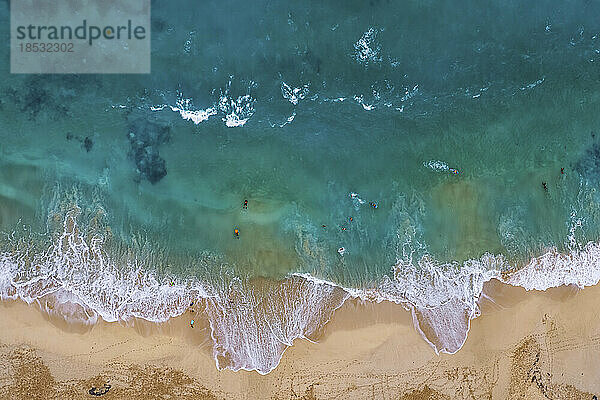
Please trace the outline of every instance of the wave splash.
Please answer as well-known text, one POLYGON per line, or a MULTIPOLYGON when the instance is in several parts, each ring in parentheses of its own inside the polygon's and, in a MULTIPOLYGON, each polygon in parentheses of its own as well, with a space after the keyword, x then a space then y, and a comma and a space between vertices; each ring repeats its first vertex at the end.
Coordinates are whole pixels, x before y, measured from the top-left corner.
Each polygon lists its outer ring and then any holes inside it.
POLYGON ((600 279, 600 243, 591 242, 584 246, 571 246, 566 254, 550 248, 543 256, 533 258, 524 268, 514 271, 503 256, 487 254, 478 259, 460 263, 440 264, 426 254, 413 261, 413 251, 404 251, 391 273, 372 288, 347 288, 308 274, 294 274, 279 282, 259 281, 237 278, 212 282, 191 278, 187 280, 160 278, 134 257, 111 257, 105 249, 107 234, 82 230, 77 223, 82 211, 75 206, 60 220, 60 228, 45 251, 35 251, 27 242, 12 235, 8 237, 11 249, 0 253, 0 299, 21 299, 30 303, 52 295, 54 308, 45 310, 56 313, 58 307, 62 317, 93 325, 99 317, 108 322, 138 318, 160 323, 184 313, 192 302, 198 302, 209 321, 213 346, 213 354, 218 368, 255 370, 263 375, 271 371, 278 365, 285 350, 298 338, 314 340, 336 310, 351 298, 374 302, 389 301, 399 304, 412 312, 415 327, 436 352, 454 353, 462 347, 466 339, 471 320, 479 315, 478 300, 485 282, 495 277, 509 284, 539 290, 569 284, 583 287, 597 284, 600 279))
POLYGON ((261 285, 241 278, 211 283, 193 279, 159 278, 135 258, 124 260, 120 257, 112 258, 105 249, 106 234, 85 232, 77 223, 82 213, 81 208, 75 207, 66 213, 59 234, 55 235, 46 251, 36 253, 28 243, 13 236, 8 238, 14 248, 0 253, 0 300, 21 299, 29 303, 37 301, 49 312, 54 313, 59 306, 62 316, 74 322, 95 323, 99 317, 109 322, 139 318, 154 322, 163 322, 183 314, 193 302, 201 304, 210 324, 214 355, 218 368, 255 370, 264 375, 277 366, 284 351, 298 338, 310 339, 328 321, 335 310, 341 306, 348 297, 347 293, 337 286, 321 284, 295 277, 275 283, 267 282, 261 285), (52 296, 52 309, 48 308, 48 296, 52 296))

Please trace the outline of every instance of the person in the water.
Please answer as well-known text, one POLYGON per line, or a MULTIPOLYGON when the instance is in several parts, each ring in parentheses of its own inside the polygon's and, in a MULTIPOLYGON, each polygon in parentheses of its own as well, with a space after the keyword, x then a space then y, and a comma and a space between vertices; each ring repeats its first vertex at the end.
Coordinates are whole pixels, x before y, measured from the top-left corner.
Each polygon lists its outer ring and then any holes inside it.
POLYGON ((376 202, 369 202, 369 204, 373 209, 377 209, 378 207, 378 206, 376 202))
POLYGON ((234 232, 234 237, 237 239, 239 239, 239 235, 240 233, 238 228, 234 228, 233 234, 234 232))
POLYGON ((245 199, 243 205, 243 209, 248 209, 248 201, 249 200, 245 199))

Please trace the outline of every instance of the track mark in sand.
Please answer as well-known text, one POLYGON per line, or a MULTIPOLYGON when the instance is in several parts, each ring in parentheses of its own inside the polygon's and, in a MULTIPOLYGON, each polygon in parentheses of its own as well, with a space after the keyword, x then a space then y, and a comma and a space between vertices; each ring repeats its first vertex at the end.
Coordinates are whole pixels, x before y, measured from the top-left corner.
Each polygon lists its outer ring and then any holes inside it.
POLYGON ((136 348, 125 352, 117 356, 110 358, 110 361, 114 361, 123 357, 130 354, 141 351, 144 352, 161 347, 167 345, 171 345, 173 341, 172 337, 168 341, 149 346, 136 348))
POLYGON ((90 356, 96 354, 102 353, 112 348, 123 345, 131 341, 133 339, 127 339, 127 340, 119 342, 117 342, 99 349, 92 351, 84 353, 80 353, 66 356, 65 358, 74 358, 79 357, 90 356))
POLYGON ((539 342, 533 337, 528 337, 521 341, 512 354, 512 362, 510 374, 510 379, 509 400, 527 400, 528 396, 528 391, 533 387, 538 390, 541 395, 548 399, 553 399, 588 400, 593 398, 593 394, 581 391, 569 384, 557 384, 552 382, 552 374, 544 369, 544 365, 548 364, 548 360, 542 358, 543 350, 540 346, 539 342))
POLYGON ((543 340, 545 344, 545 350, 548 354, 549 361, 551 369, 554 361, 554 353, 571 351, 576 350, 600 350, 600 337, 599 335, 588 337, 568 335, 567 330, 563 327, 553 318, 545 313, 542 322, 546 328, 546 332, 537 336, 539 342, 543 340))
POLYGON ((312 384, 306 388, 306 390, 303 395, 299 395, 295 393, 292 388, 292 395, 289 400, 318 400, 316 396, 315 397, 314 389, 315 385, 319 385, 317 384, 312 384))
POLYGON ((456 367, 446 371, 445 376, 448 382, 452 382, 454 387, 453 398, 468 399, 492 399, 492 391, 498 380, 498 366, 497 362, 480 367, 456 367))
MULTIPOLYGON (((276 399, 296 399, 303 398, 300 394, 304 393, 310 385, 314 385, 312 395, 317 399, 455 399, 491 399, 491 392, 498 379, 498 357, 485 361, 486 365, 474 367, 449 368, 447 361, 440 359, 420 367, 395 373, 391 372, 379 373, 351 373, 352 365, 348 367, 348 372, 334 372, 315 374, 313 370, 306 369, 296 372, 294 376, 288 380, 284 378, 278 386, 281 395, 276 399), (288 382, 287 386, 282 382, 288 382)), ((358 371, 373 370, 371 363, 356 363, 353 365, 358 371)))
POLYGON ((561 400, 593 399, 594 394, 587 393, 570 384, 557 383, 553 381, 553 368, 557 351, 579 351, 598 347, 599 337, 586 338, 574 336, 565 337, 567 331, 558 321, 546 316, 540 331, 534 332, 508 349, 491 353, 486 357, 478 359, 477 365, 467 364, 457 366, 449 359, 440 358, 433 362, 417 368, 396 373, 352 373, 353 369, 358 371, 373 370, 372 365, 366 362, 355 362, 347 365, 346 369, 333 369, 341 372, 318 373, 306 367, 296 372, 292 381, 282 378, 278 389, 281 395, 278 399, 303 399, 303 395, 312 383, 311 398, 322 399, 399 399, 403 400, 424 399, 493 399, 499 395, 510 400, 527 400, 536 393, 543 398, 561 400), (510 366, 509 375, 500 387, 502 366, 506 363, 510 366))

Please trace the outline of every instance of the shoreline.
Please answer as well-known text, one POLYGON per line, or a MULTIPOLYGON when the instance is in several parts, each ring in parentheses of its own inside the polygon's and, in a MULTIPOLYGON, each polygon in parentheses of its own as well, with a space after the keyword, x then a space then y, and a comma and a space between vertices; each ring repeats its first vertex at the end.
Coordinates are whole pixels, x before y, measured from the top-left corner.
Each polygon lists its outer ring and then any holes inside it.
POLYGON ((73 398, 89 398, 88 390, 95 385, 102 386, 102 380, 108 380, 111 388, 102 398, 142 398, 150 392, 174 395, 181 398, 231 399, 246 398, 303 398, 310 399, 347 398, 544 398, 544 393, 563 393, 575 398, 590 399, 600 391, 600 351, 600 315, 594 311, 600 303, 600 285, 588 287, 582 290, 567 286, 540 291, 530 291, 492 280, 485 284, 480 300, 481 316, 473 320, 466 342, 457 353, 437 355, 413 327, 411 313, 390 302, 372 303, 350 298, 335 312, 315 341, 297 340, 285 351, 278 367, 266 375, 245 371, 217 370, 211 349, 210 329, 200 321, 193 329, 189 327, 189 312, 164 323, 154 323, 138 319, 125 323, 100 321, 89 327, 78 327, 22 301, 1 301, 0 306, 0 345, 3 355, 3 387, 0 396, 18 399, 25 383, 35 394, 35 387, 49 381, 56 395, 68 393, 73 398), (18 370, 23 363, 33 363, 39 367, 18 370), (168 384, 177 377, 179 383, 168 384), (45 376, 33 379, 39 372, 45 376), (141 388, 136 381, 146 382, 141 388))

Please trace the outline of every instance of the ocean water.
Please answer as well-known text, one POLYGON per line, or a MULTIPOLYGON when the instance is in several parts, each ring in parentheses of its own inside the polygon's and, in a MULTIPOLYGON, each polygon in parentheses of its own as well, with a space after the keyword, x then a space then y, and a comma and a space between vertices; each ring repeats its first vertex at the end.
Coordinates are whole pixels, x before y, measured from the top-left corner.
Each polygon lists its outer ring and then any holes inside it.
MULTIPOLYGON (((268 372, 276 367, 285 349, 297 338, 313 339, 340 306, 349 298, 394 302, 412 311, 416 327, 437 352, 457 352, 465 341, 484 282, 494 277, 535 290, 563 284, 592 285, 600 280, 600 3, 584 0, 504 1, 482 2, 414 1, 275 2, 255 1, 152 2, 152 73, 148 75, 10 75, 8 46, 1 46, 0 124, 0 297, 33 300, 52 295, 66 319, 118 321, 137 317, 160 322, 183 313, 192 301, 200 304, 210 326, 216 367, 268 372)), ((8 21, 8 2, 0 2, 1 16, 8 21)))

